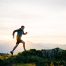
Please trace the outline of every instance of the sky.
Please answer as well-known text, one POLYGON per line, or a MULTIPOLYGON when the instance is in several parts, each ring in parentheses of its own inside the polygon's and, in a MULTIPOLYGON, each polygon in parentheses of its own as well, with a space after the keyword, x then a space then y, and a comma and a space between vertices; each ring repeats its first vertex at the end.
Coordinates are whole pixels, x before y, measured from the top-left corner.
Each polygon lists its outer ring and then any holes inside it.
MULTIPOLYGON (((12 34, 13 30, 17 29, 21 27, 21 25, 24 25, 25 27, 25 33, 27 30, 28 34, 24 36, 22 36, 22 38, 26 43, 26 49, 35 49, 33 48, 40 49, 45 49, 43 48, 48 49, 49 47, 49 49, 53 48, 58 47, 65 49, 66 47, 66 0, 0 0, 0 52, 4 52, 8 53, 14 46, 16 42, 16 35, 15 33, 15 37, 13 40, 12 34)), ((23 48, 21 43, 15 51, 16 52, 23 51, 23 48)))

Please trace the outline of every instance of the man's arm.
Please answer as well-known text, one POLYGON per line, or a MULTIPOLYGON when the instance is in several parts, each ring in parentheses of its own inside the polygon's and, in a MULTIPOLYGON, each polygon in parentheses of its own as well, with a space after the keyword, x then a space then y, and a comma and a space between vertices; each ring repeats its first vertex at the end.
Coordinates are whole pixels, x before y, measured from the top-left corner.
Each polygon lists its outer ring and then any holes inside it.
POLYGON ((14 30, 13 33, 13 39, 14 37, 15 32, 19 31, 18 30, 14 30))
POLYGON ((27 33, 26 31, 25 34, 23 30, 23 34, 26 35, 27 33))

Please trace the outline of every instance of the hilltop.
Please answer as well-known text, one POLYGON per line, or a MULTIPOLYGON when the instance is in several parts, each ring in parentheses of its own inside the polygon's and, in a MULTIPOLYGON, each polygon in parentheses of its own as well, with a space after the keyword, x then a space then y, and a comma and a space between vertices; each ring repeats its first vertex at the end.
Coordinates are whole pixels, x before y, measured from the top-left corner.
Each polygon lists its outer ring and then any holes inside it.
MULTIPOLYGON (((45 64, 45 63, 50 63, 50 62, 56 63, 57 62, 61 63, 61 62, 63 63, 66 64, 66 50, 63 50, 59 48, 49 49, 47 50, 44 49, 44 50, 36 50, 36 49, 30 49, 30 50, 24 51, 19 53, 17 55, 11 56, 11 55, 6 55, 4 59, 0 59, 1 62, 0 64, 2 63, 6 65, 10 64, 11 65, 11 64, 16 64, 16 63, 35 63, 35 64, 39 64, 39 63, 41 64, 41 63, 43 64, 44 63, 45 64), (51 60, 49 61, 49 60, 51 60), (7 58, 6 58, 7 57, 7 58)), ((1 66, 1 65, 0 65, 1 66)), ((2 66, 3 66, 3 65, 2 66)))

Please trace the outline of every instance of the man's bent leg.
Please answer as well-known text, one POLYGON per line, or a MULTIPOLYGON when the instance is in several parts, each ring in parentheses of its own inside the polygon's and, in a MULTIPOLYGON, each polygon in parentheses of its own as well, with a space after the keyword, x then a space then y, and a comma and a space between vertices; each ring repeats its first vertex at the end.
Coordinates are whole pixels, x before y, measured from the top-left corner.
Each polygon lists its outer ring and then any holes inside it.
POLYGON ((26 51, 25 47, 25 43, 22 39, 21 42, 22 44, 23 42, 23 46, 25 52, 26 51))

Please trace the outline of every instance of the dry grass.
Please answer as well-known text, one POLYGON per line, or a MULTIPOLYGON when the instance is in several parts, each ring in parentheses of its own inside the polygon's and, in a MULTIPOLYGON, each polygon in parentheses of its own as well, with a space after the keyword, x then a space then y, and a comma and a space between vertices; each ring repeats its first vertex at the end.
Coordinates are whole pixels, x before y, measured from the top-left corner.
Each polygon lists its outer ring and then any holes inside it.
POLYGON ((13 66, 37 66, 34 64, 13 64, 13 66))

